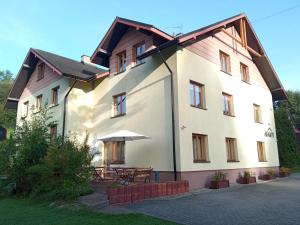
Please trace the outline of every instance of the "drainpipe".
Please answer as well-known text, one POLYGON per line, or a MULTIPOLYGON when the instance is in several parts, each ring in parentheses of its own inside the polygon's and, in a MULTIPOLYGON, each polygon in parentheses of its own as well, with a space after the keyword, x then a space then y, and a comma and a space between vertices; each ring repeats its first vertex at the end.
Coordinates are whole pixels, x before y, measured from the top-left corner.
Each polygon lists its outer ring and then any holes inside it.
POLYGON ((69 94, 77 82, 76 78, 70 88, 66 94, 64 98, 64 102, 63 117, 63 125, 62 130, 63 128, 62 133, 62 138, 64 141, 65 133, 65 127, 66 115, 67 99, 69 95, 69 94))
POLYGON ((173 73, 171 69, 161 53, 160 49, 158 48, 157 47, 157 52, 168 70, 169 70, 171 78, 171 108, 172 116, 171 114, 172 120, 172 139, 173 157, 173 164, 174 180, 177 181, 177 176, 176 159, 176 155, 175 138, 175 124, 174 107, 174 97, 173 80, 173 73))

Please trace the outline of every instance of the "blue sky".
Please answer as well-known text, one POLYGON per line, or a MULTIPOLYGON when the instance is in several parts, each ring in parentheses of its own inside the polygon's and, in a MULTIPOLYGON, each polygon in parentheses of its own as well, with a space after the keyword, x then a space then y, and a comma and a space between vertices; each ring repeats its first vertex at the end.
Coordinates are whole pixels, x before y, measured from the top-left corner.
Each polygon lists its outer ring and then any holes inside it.
POLYGON ((124 17, 152 24, 170 33, 187 32, 240 13, 245 12, 250 20, 272 63, 286 89, 300 89, 300 74, 299 70, 300 58, 300 44, 299 40, 300 34, 299 26, 300 20, 300 0, 287 0, 283 1, 269 0, 247 0, 239 1, 235 0, 183 1, 175 0, 171 1, 155 0, 148 1, 134 0, 123 1, 119 0, 102 1, 98 0, 76 0, 70 1, 64 0, 41 1, 29 0, 23 1, 11 0, 1 2, 0 37, 0 70, 9 69, 16 75, 30 47, 38 48, 78 60, 82 54, 91 55, 116 16, 124 17))

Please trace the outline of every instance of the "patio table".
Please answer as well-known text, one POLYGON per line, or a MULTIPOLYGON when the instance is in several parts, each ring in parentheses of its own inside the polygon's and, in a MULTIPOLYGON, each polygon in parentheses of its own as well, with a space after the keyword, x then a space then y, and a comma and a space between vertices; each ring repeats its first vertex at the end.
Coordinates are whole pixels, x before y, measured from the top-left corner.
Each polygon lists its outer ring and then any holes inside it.
POLYGON ((129 182, 133 181, 133 177, 135 169, 136 168, 123 168, 118 167, 114 168, 114 169, 116 173, 117 177, 116 181, 119 182, 124 185, 128 185, 129 182))

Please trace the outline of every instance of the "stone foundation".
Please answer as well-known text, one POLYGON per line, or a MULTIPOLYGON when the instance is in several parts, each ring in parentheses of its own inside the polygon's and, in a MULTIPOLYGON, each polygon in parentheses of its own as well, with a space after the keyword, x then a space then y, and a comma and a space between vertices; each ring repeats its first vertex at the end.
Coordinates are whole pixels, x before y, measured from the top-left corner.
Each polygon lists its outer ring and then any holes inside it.
MULTIPOLYGON (((211 180, 216 171, 217 170, 207 170, 205 171, 191 171, 177 172, 177 179, 180 180, 186 180, 189 182, 189 186, 190 190, 196 189, 199 188, 208 188, 211 180)), ((279 169, 279 167, 259 167, 255 168, 245 168, 235 169, 219 170, 225 172, 230 183, 231 184, 238 183, 240 176, 243 175, 244 171, 250 171, 255 173, 256 179, 260 179, 260 177, 264 174, 266 174, 268 169, 272 169, 274 170, 276 175, 278 175, 279 169)), ((174 180, 174 176, 173 172, 169 171, 160 171, 160 180, 163 181, 169 181, 174 180)), ((153 174, 153 181, 154 179, 154 172, 153 174)))

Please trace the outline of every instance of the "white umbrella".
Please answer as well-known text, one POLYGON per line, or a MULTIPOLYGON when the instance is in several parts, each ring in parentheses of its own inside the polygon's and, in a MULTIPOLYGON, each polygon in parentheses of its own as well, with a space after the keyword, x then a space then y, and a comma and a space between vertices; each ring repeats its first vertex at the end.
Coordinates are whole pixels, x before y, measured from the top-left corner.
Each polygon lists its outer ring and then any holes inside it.
POLYGON ((148 139, 149 137, 144 135, 133 132, 126 130, 122 130, 115 132, 98 138, 99 141, 100 140, 106 142, 110 142, 127 141, 131 141, 143 139, 148 139))

